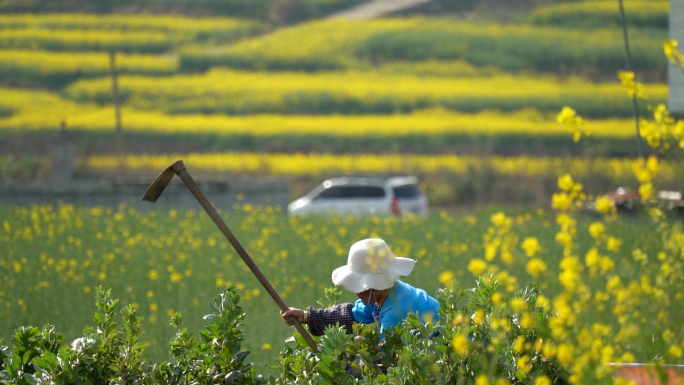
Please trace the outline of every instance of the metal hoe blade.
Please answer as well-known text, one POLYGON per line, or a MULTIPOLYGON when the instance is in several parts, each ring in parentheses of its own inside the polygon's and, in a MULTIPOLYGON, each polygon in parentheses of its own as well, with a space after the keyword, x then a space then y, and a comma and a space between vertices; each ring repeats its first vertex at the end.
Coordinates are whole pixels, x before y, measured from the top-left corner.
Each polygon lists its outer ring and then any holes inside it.
POLYGON ((141 200, 150 202, 155 203, 161 195, 166 187, 170 182, 176 173, 175 168, 179 163, 182 165, 182 161, 178 161, 170 166, 158 175, 158 176, 155 180, 148 188, 141 200))

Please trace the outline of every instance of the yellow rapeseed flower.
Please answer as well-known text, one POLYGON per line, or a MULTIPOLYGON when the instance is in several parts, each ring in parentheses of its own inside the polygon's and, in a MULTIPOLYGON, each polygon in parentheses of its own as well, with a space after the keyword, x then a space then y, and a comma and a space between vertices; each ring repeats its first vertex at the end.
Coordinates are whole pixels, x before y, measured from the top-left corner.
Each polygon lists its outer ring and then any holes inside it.
POLYGON ((567 291, 574 292, 577 286, 578 278, 579 278, 578 274, 574 271, 570 270, 566 270, 559 274, 559 279, 567 291))
POLYGON ((603 347, 600 350, 600 356, 601 356, 600 360, 601 364, 606 364, 614 361, 614 356, 615 350, 612 346, 608 345, 603 347))
POLYGON ((572 363, 574 359, 574 347, 569 344, 562 344, 558 346, 556 354, 559 362, 563 365, 567 365, 572 363))
POLYGON ((621 282, 620 277, 616 275, 616 276, 611 277, 606 284, 606 289, 608 292, 615 293, 617 289, 621 286, 621 282))
POLYGON ((483 374, 481 374, 476 378, 475 385, 490 385, 490 383, 487 375, 483 374))
POLYGON ((531 361, 530 357, 525 355, 519 358, 517 363, 518 365, 519 370, 520 370, 525 373, 528 373, 532 368, 531 361))
POLYGON ((449 270, 448 270, 441 272, 438 277, 438 281, 447 287, 452 287, 455 276, 453 272, 449 270))
POLYGON ((526 268, 527 272, 535 278, 538 278, 542 273, 546 271, 547 267, 546 263, 542 259, 538 258, 533 258, 528 261, 526 268))
POLYGON ((595 222, 590 224, 588 230, 590 234, 593 238, 598 240, 599 239, 603 238, 605 235, 606 229, 604 223, 600 222, 595 222))
POLYGON ((616 253, 619 252, 622 242, 620 239, 611 236, 608 239, 606 247, 608 250, 616 253))
POLYGON ((629 97, 645 98, 645 95, 643 89, 643 85, 635 80, 635 76, 634 72, 628 71, 618 71, 618 76, 621 81, 623 86, 627 89, 629 97))
POLYGON ((585 256, 585 263, 588 268, 589 266, 591 273, 592 271, 592 276, 596 273, 596 269, 599 264, 599 261, 601 257, 598 251, 599 250, 595 248, 591 248, 587 253, 585 256))
POLYGON ((515 261, 515 257, 513 253, 507 250, 503 251, 502 252, 500 258, 506 265, 511 266, 515 261))
POLYGON ((537 307, 548 309, 549 307, 550 302, 548 298, 542 295, 539 295, 537 298, 537 307))
POLYGON ((501 227, 505 228, 510 226, 512 223, 512 218, 506 216, 504 212, 498 212, 494 214, 490 217, 492 224, 497 227, 501 227))
POLYGON ((481 325, 484 322, 485 318, 485 312, 483 309, 479 309, 473 314, 472 318, 473 322, 477 325, 481 325))
POLYGON ((481 276, 487 269, 487 264, 484 260, 476 258, 471 260, 468 264, 467 268, 473 275, 477 276, 481 276))
POLYGON ((615 266, 615 262, 608 256, 602 256, 599 260, 599 265, 601 272, 601 274, 605 274, 610 271, 614 270, 615 266))
POLYGON ((571 175, 569 174, 564 174, 558 178, 558 186, 562 191, 569 192, 573 190, 575 184, 571 175))
POLYGON ((553 359, 556 355, 556 348, 554 344, 550 342, 545 342, 542 348, 542 355, 544 359, 549 360, 553 359))
POLYGON ((452 344, 456 353, 462 356, 464 356, 467 354, 469 346, 469 342, 467 336, 466 336, 462 334, 459 334, 454 337, 452 344))
POLYGON ((597 198, 595 203, 597 211, 604 214, 611 214, 616 212, 616 206, 614 201, 607 196, 601 196, 597 198))
POLYGON ((663 45, 664 53, 665 55, 671 63, 680 67, 684 67, 684 55, 678 51, 678 41, 670 39, 664 42, 663 45))
POLYGON ((626 352, 625 354, 624 352, 620 359, 621 362, 630 363, 631 363, 635 362, 635 358, 633 354, 629 352, 626 352))
POLYGON ((639 185, 638 192, 641 197, 642 202, 644 202, 654 195, 655 191, 651 182, 647 182, 639 185))
POLYGON ((495 257, 498 251, 499 243, 501 243, 496 240, 492 241, 492 242, 485 245, 485 260, 490 261, 492 261, 495 257))
POLYGON ((514 350, 517 354, 521 354, 524 352, 525 342, 525 337, 521 335, 519 335, 516 339, 513 344, 513 348, 514 350))
POLYGON ((556 210, 567 211, 573 208, 573 200, 569 195, 564 192, 560 193, 554 193, 552 196, 552 208, 556 210))
POLYGON ((511 299, 511 307, 514 311, 519 313, 527 308, 527 304, 524 298, 518 297, 516 297, 511 299))
POLYGON ((573 134, 573 141, 577 142, 581 139, 582 134, 589 135, 589 131, 582 128, 584 122, 581 116, 577 115, 575 110, 565 105, 560 112, 557 117, 557 122, 566 126, 573 134))
POLYGON ((524 250, 526 255, 529 257, 533 257, 537 252, 541 251, 541 246, 539 243, 538 239, 535 237, 526 237, 521 244, 522 249, 524 250))
POLYGON ((562 228, 560 229, 566 230, 572 227, 576 227, 576 220, 571 216, 565 213, 559 213, 556 217, 556 223, 562 228))
POLYGON ((655 155, 650 155, 647 160, 646 163, 646 169, 650 172, 655 175, 658 172, 659 168, 659 164, 658 157, 654 156, 655 155))
POLYGON ((526 329, 532 328, 534 326, 535 322, 535 318, 529 312, 525 312, 522 316, 520 320, 520 327, 526 329))

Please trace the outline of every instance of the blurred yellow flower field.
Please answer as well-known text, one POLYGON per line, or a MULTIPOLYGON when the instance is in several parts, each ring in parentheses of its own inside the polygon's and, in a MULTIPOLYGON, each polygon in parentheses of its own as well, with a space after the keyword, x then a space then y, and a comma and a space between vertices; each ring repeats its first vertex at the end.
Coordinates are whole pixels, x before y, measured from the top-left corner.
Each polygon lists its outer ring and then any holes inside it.
MULTIPOLYGON (((482 137, 507 136, 564 138, 573 132, 558 123, 555 117, 530 108, 507 113, 488 109, 474 113, 461 113, 441 108, 424 109, 405 114, 378 115, 294 115, 262 114, 237 116, 217 114, 194 114, 172 115, 154 111, 139 111, 130 107, 123 107, 124 130, 128 133, 142 134, 185 135, 191 134, 225 136, 236 135, 263 136, 295 136, 318 135, 348 137, 394 137, 451 135, 482 137)), ((0 107, 8 108, 11 112, 7 117, 0 117, 0 130, 25 132, 34 131, 55 131, 63 120, 71 130, 100 133, 114 130, 114 116, 112 108, 90 103, 77 103, 45 91, 0 88, 0 107)), ((633 121, 627 118, 589 119, 583 122, 582 130, 594 138, 634 139, 633 121)))
MULTIPOLYGON (((0 75, 16 79, 20 78, 30 84, 42 85, 46 83, 51 84, 58 84, 65 83, 81 76, 90 77, 102 76, 110 73, 110 63, 109 54, 105 52, 84 52, 80 53, 66 52, 55 52, 39 50, 27 50, 7 49, 0 51, 0 75)), ((174 57, 146 54, 118 54, 114 60, 118 73, 126 73, 156 75, 169 75, 175 73, 178 68, 178 62, 174 57)))
MULTIPOLYGON (((681 274, 684 237, 677 224, 655 217, 641 221, 575 216, 570 208, 554 217, 541 211, 510 216, 500 211, 461 219, 440 211, 427 219, 363 217, 301 218, 287 217, 279 207, 257 207, 246 205, 223 215, 243 245, 290 306, 314 305, 330 282, 330 271, 346 262, 348 247, 357 240, 370 237, 385 238, 396 254, 417 259, 416 270, 405 280, 433 292, 445 286, 467 290, 483 275, 501 283, 492 300, 495 304, 529 282, 539 282, 541 293, 539 303, 558 313, 549 323, 557 345, 539 343, 538 350, 549 357, 555 356, 575 374, 575 380, 600 378, 610 372, 604 365, 609 362, 649 361, 661 357, 663 363, 680 363, 684 339, 680 310, 684 300, 681 274)), ((173 332, 167 321, 174 311, 182 311, 188 327, 198 328, 207 303, 225 286, 234 286, 244 299, 246 347, 254 352, 254 362, 270 363, 291 330, 282 324, 277 307, 203 211, 179 210, 140 212, 127 206, 82 208, 65 205, 2 209, 0 281, 0 335, 5 338, 19 325, 52 323, 69 338, 78 335, 88 323, 95 286, 110 287, 123 304, 134 304, 147 326, 145 340, 151 344, 148 353, 157 357, 165 355, 163 348, 173 332)), ((581 200, 581 186, 566 177, 560 190, 574 200, 581 200)), ((525 315, 528 304, 511 299, 511 306, 521 314, 521 327, 533 327, 535 320, 525 315)), ((454 348, 468 351, 467 340, 458 340, 454 348)), ((344 292, 342 301, 352 301, 353 295, 344 292)), ((520 346, 521 353, 533 348, 520 346)))
MULTIPOLYGON (((110 155, 94 155, 85 159, 85 167, 94 170, 113 171, 123 169, 131 171, 153 171, 163 169, 177 160, 182 159, 189 167, 202 172, 214 172, 290 176, 303 175, 323 176, 339 173, 418 173, 424 175, 443 173, 460 175, 469 171, 490 168, 498 174, 529 177, 542 176, 555 178, 564 173, 570 173, 579 177, 591 175, 601 175, 623 182, 633 180, 633 160, 617 158, 592 159, 557 157, 503 156, 491 156, 485 157, 462 155, 379 154, 301 154, 247 153, 191 153, 187 154, 140 155, 130 154, 123 158, 110 155)), ((674 181, 679 172, 675 167, 661 168, 657 175, 657 179, 662 182, 674 181)))
POLYGON ((107 14, 101 15, 95 14, 49 13, 47 14, 24 14, 0 15, 0 25, 5 29, 16 29, 27 28, 51 30, 127 30, 182 31, 186 33, 195 33, 215 31, 229 32, 240 26, 253 25, 257 22, 224 17, 214 18, 203 18, 201 23, 198 23, 196 18, 179 15, 157 15, 153 18, 142 15, 107 14))
POLYGON ((42 15, 26 14, 0 15, 0 47, 23 49, 46 49, 64 51, 98 51, 112 49, 125 52, 165 52, 174 47, 199 40, 210 40, 224 42, 240 36, 248 35, 250 31, 263 28, 260 22, 230 18, 203 18, 201 22, 191 17, 169 15, 165 16, 157 15, 153 18, 142 15, 108 15, 59 13, 42 15))
MULTIPOLYGON (((477 78, 424 77, 408 74, 391 74, 353 71, 309 73, 287 72, 250 72, 215 68, 203 74, 179 75, 161 78, 138 76, 121 76, 120 81, 121 91, 130 105, 142 110, 157 110, 177 114, 202 113, 248 114, 265 112, 295 114, 388 114, 432 107, 441 107, 471 112, 489 109, 516 110, 531 108, 546 112, 560 110, 563 105, 571 105, 585 115, 595 117, 628 115, 623 87, 617 83, 594 83, 581 78, 559 79, 547 76, 516 76, 504 74, 477 78)), ((65 89, 65 95, 78 102, 94 101, 108 104, 111 99, 111 78, 75 81, 65 89)), ((659 84, 644 85, 645 92, 654 101, 666 100, 667 85, 659 84)))

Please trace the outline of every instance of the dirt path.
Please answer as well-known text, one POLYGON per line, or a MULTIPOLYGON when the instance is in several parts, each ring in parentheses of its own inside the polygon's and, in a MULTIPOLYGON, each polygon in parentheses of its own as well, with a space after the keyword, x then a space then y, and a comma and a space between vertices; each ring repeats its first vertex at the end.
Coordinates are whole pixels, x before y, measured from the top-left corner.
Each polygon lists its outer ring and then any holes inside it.
POLYGON ((385 16, 417 6, 432 1, 430 0, 375 0, 362 4, 352 8, 339 12, 328 17, 328 19, 336 19, 341 18, 353 20, 354 19, 367 19, 381 17, 385 16))

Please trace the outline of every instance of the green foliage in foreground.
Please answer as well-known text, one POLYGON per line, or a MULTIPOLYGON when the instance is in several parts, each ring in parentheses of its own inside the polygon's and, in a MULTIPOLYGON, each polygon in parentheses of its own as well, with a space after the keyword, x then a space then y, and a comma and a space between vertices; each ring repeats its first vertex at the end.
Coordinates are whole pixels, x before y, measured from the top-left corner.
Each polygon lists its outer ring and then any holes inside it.
POLYGON ((125 306, 121 312, 123 331, 114 319, 118 301, 111 298, 110 292, 97 287, 95 327, 86 327, 82 337, 63 347, 63 338, 50 324, 40 328, 28 326, 18 328, 13 336, 11 349, 5 346, 0 347, 0 382, 8 384, 100 384, 106 383, 129 384, 254 384, 277 383, 343 384, 359 382, 365 384, 377 383, 448 384, 472 383, 479 378, 500 378, 532 384, 537 378, 546 378, 558 384, 566 383, 569 373, 552 357, 542 357, 541 349, 526 360, 524 344, 535 344, 540 338, 549 344, 548 311, 537 305, 538 287, 534 284, 516 294, 534 311, 537 327, 521 327, 519 318, 513 311, 503 317, 508 329, 499 336, 496 331, 499 326, 483 321, 494 316, 492 297, 499 283, 478 281, 478 288, 466 291, 441 290, 438 294, 440 305, 439 322, 424 324, 412 313, 402 325, 395 327, 383 340, 377 325, 355 325, 354 335, 349 335, 341 328, 329 327, 318 343, 322 353, 314 354, 297 334, 295 340, 299 343, 286 346, 278 357, 279 376, 266 379, 256 374, 253 364, 245 362, 249 352, 240 349, 244 337, 241 328, 245 315, 239 305, 240 298, 231 287, 223 291, 210 305, 213 312, 204 317, 207 324, 196 337, 181 325, 181 313, 174 314, 171 323, 178 331, 170 343, 171 362, 149 363, 143 359, 144 344, 139 342, 142 334, 141 320, 132 305, 125 306), (483 315, 478 322, 470 323, 466 317, 479 312, 483 315))
POLYGON ((192 336, 186 328, 182 328, 180 312, 173 316, 172 323, 178 334, 170 341, 173 363, 149 364, 141 358, 146 345, 139 342, 142 334, 141 319, 132 305, 125 306, 121 312, 123 331, 115 320, 117 300, 112 299, 109 291, 97 287, 96 302, 98 312, 94 314, 95 327, 86 327, 82 337, 74 341, 68 346, 62 346, 63 336, 59 335, 50 324, 41 329, 29 326, 17 328, 13 337, 13 348, 0 347, 0 381, 4 384, 168 384, 256 384, 265 383, 254 371, 253 365, 244 362, 249 352, 241 351, 242 333, 240 329, 244 316, 239 305, 239 296, 230 290, 226 290, 209 305, 213 312, 204 317, 208 324, 200 333, 199 337, 192 336))
POLYGON ((502 315, 492 299, 499 283, 485 277, 477 281, 477 286, 469 290, 456 291, 448 289, 439 290, 437 296, 440 306, 438 324, 423 323, 416 314, 410 314, 405 321, 381 338, 377 325, 354 325, 354 335, 347 335, 343 328, 329 327, 319 343, 322 352, 316 358, 299 338, 296 346, 286 346, 279 357, 280 383, 306 383, 345 384, 356 383, 355 374, 360 374, 364 378, 358 383, 415 384, 460 384, 493 383, 495 379, 504 380, 508 383, 531 383, 546 380, 556 384, 568 384, 569 373, 554 357, 544 356, 538 342, 552 343, 548 325, 550 311, 537 303, 539 292, 538 285, 532 284, 513 294, 524 301, 536 320, 535 327, 521 326, 520 315, 511 310, 502 315), (535 352, 528 347, 536 343, 539 349, 535 352), (506 331, 499 329, 505 324, 506 331))

